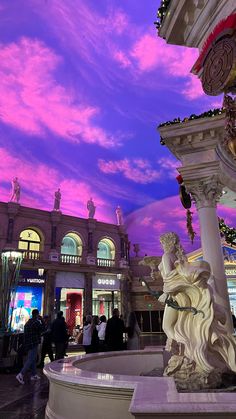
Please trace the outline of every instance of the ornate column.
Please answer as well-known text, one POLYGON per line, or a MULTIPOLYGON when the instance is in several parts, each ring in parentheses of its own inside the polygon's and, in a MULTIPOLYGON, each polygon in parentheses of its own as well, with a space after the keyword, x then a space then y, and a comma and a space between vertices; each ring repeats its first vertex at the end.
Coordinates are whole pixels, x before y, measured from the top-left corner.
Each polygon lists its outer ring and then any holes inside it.
POLYGON ((45 287, 44 298, 44 314, 47 314, 51 316, 51 319, 53 319, 55 314, 55 308, 54 310, 55 304, 55 291, 56 275, 56 271, 51 270, 47 270, 46 275, 45 287))
POLYGON ((216 205, 221 196, 223 186, 215 174, 199 181, 185 181, 188 192, 190 192, 195 202, 198 211, 200 226, 201 241, 203 253, 203 259, 209 262, 214 278, 214 284, 213 289, 215 296, 215 301, 221 306, 223 311, 227 317, 227 322, 226 326, 231 333, 233 331, 230 307, 224 263, 218 219, 216 211, 216 205))
POLYGON ((128 315, 131 310, 130 295, 131 297, 131 279, 129 273, 125 273, 122 275, 122 279, 120 281, 121 301, 121 313, 124 317, 125 321, 127 319, 128 315))
POLYGON ((92 286, 93 280, 92 282, 93 277, 93 273, 88 272, 86 273, 85 274, 84 295, 84 315, 91 315, 92 313, 92 286))
POLYGON ((12 246, 14 234, 14 226, 15 218, 19 212, 20 204, 13 202, 8 202, 8 219, 7 238, 7 245, 11 245, 12 246))

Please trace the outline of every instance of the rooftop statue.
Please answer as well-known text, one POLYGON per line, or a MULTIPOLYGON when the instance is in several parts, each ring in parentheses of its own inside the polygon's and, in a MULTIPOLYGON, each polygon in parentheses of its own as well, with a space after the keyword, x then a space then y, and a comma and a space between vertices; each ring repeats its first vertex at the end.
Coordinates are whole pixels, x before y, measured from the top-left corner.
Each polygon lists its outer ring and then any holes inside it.
POLYGON ((117 224, 118 225, 122 225, 124 224, 122 210, 120 206, 117 206, 116 210, 117 224))
POLYGON ((20 192, 21 190, 19 182, 17 177, 15 177, 14 179, 13 177, 12 184, 12 194, 10 200, 12 202, 14 202, 19 203, 20 197, 20 192))
POLYGON ((152 293, 158 300, 165 305, 163 320, 163 329, 167 336, 166 350, 172 354, 164 373, 165 376, 173 376, 179 389, 186 389, 193 390, 205 388, 215 388, 222 383, 222 373, 236 371, 236 344, 233 336, 229 334, 224 326, 226 319, 223 311, 214 301, 212 290, 208 282, 211 276, 211 271, 208 262, 202 260, 200 261, 188 262, 186 255, 177 235, 171 232, 161 235, 160 240, 164 252, 158 268, 163 278, 163 293, 157 292, 152 293))
POLYGON ((55 193, 54 203, 54 207, 53 210, 56 211, 60 211, 60 206, 61 196, 60 187, 55 193))
POLYGON ((92 199, 91 197, 87 202, 87 208, 89 212, 88 214, 88 218, 94 218, 95 213, 96 209, 96 208, 92 199))

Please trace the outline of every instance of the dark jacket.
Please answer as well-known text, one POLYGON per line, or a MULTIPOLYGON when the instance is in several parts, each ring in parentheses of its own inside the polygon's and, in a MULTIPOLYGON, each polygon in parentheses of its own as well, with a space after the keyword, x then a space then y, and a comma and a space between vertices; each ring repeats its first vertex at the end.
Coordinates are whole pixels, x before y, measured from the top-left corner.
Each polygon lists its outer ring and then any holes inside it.
POLYGON ((64 318, 56 318, 53 322, 51 328, 52 341, 56 343, 65 343, 68 339, 67 326, 64 318))
POLYGON ((114 316, 108 320, 107 323, 105 335, 105 341, 108 347, 108 350, 114 351, 123 349, 123 334, 126 330, 123 320, 116 316, 114 316))
POLYGON ((36 319, 30 318, 26 323, 24 327, 24 347, 26 351, 27 351, 38 345, 41 341, 41 334, 43 330, 43 326, 40 320, 36 319))

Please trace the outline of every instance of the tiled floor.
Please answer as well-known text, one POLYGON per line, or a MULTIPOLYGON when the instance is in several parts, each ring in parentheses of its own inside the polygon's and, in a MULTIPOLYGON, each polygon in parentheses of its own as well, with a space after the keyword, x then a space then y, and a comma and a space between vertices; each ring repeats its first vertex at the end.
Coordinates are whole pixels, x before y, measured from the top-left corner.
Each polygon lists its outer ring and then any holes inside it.
MULTIPOLYGON (((0 419, 44 419, 45 415, 45 409, 48 397, 48 382, 41 369, 37 373, 41 376, 41 380, 34 382, 30 381, 29 377, 25 379, 25 384, 23 385, 19 384, 15 377, 17 373, 0 373, 0 419)), ((161 345, 165 344, 165 339, 163 335, 147 335, 141 337, 141 347, 161 345)), ((72 346, 73 353, 68 351, 68 355, 82 354, 82 347, 78 348, 72 346)))

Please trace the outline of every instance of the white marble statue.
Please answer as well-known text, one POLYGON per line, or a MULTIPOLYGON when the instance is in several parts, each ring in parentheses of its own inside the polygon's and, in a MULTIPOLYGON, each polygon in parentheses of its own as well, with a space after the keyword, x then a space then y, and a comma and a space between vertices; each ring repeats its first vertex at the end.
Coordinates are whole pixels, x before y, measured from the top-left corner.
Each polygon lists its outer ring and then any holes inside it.
POLYGON ((54 203, 54 207, 53 210, 56 211, 60 211, 60 207, 61 195, 60 188, 58 188, 58 189, 55 193, 54 203))
POLYGON ((94 218, 96 208, 92 199, 91 197, 87 202, 87 208, 89 212, 88 217, 89 218, 94 218))
POLYGON ((124 224, 122 210, 120 206, 117 206, 116 211, 117 223, 118 227, 119 225, 123 225, 124 224))
POLYGON ((161 261, 158 267, 162 275, 163 281, 163 294, 158 297, 159 301, 165 304, 163 323, 163 329, 167 336, 167 343, 166 348, 172 355, 165 370, 164 375, 174 377, 177 385, 180 389, 194 389, 215 387, 221 383, 223 373, 231 371, 236 372, 236 345, 233 336, 228 333, 225 327, 226 318, 219 306, 214 303, 213 294, 208 282, 211 272, 209 263, 202 260, 193 262, 189 262, 179 241, 179 237, 174 233, 170 232, 162 235, 160 241, 164 251, 161 261))
POLYGON ((17 177, 15 177, 14 179, 13 177, 12 184, 12 194, 10 200, 10 201, 14 202, 19 203, 20 197, 20 192, 21 190, 19 182, 17 177))

